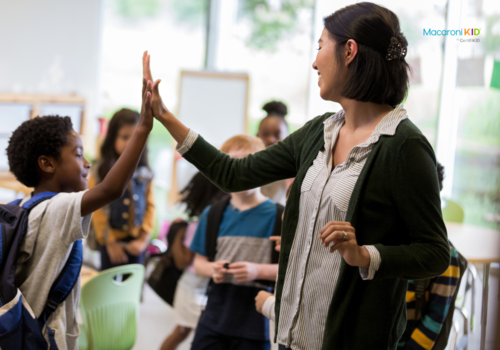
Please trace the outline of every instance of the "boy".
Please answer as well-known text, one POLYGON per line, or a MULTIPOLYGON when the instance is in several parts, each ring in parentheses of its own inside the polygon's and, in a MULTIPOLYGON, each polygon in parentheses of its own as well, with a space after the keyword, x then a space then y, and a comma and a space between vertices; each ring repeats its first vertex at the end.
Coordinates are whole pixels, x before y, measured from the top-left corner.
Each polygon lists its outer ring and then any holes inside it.
MULTIPOLYGON (((22 201, 21 205, 35 195, 42 192, 53 192, 58 194, 39 204, 29 213, 27 235, 21 246, 15 278, 16 284, 37 318, 44 310, 50 288, 61 272, 75 241, 87 237, 92 212, 121 197, 133 175, 153 124, 151 101, 152 83, 144 79, 142 94, 143 100, 140 120, 136 130, 123 154, 100 184, 87 191, 87 178, 91 164, 84 158, 81 137, 73 130, 70 118, 54 116, 39 117, 25 122, 15 130, 10 139, 7 154, 11 171, 21 183, 29 187, 35 187, 33 193, 22 201)), ((80 290, 80 281, 78 281, 64 302, 59 305, 45 322, 55 332, 55 342, 59 350, 76 349, 79 329, 76 319, 79 304, 80 290)), ((42 331, 48 343, 47 326, 42 331)))
MULTIPOLYGON (((230 204, 225 208, 217 237, 217 251, 214 262, 208 261, 206 249, 206 236, 208 216, 211 207, 206 208, 202 215, 190 249, 195 253, 194 267, 197 274, 203 277, 212 278, 215 283, 209 287, 207 306, 201 316, 192 345, 192 349, 201 350, 226 348, 231 349, 247 350, 269 349, 268 319, 256 312, 254 305, 254 299, 258 292, 267 288, 256 280, 274 281, 277 275, 278 264, 270 264, 271 258, 272 244, 269 240, 275 225, 277 205, 260 193, 260 187, 252 190, 231 194, 230 204)), ((234 158, 241 158, 266 148, 261 140, 252 136, 240 135, 230 139, 222 146, 221 151, 234 158)))

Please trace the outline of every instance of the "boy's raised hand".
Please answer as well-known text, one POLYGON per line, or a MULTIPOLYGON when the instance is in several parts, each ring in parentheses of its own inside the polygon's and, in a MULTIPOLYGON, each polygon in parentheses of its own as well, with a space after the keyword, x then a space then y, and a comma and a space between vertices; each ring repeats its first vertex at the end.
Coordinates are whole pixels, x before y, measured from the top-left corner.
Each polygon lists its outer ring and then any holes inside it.
POLYGON ((154 117, 153 118, 152 99, 153 90, 152 86, 152 82, 147 79, 143 77, 142 98, 142 103, 139 123, 138 126, 139 128, 142 127, 148 131, 152 130, 154 117))

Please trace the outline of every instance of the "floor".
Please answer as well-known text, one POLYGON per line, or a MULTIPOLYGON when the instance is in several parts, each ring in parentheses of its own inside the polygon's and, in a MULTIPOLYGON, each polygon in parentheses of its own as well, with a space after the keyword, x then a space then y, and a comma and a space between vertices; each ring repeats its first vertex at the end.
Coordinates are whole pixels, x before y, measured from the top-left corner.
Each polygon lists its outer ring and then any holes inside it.
MULTIPOLYGON (((175 327, 174 313, 172 308, 160 299, 147 285, 144 290, 144 297, 141 305, 139 327, 137 341, 133 350, 152 350, 159 349, 163 340, 171 331, 175 327)), ((500 347, 495 348, 493 342, 494 336, 493 321, 496 313, 498 312, 500 303, 499 285, 500 269, 492 267, 490 281, 488 326, 486 350, 498 350, 500 347)), ((482 279, 482 266, 477 264, 479 278, 476 282, 476 300, 475 321, 476 327, 470 335, 468 350, 479 350, 481 329, 480 324, 481 317, 482 279)), ((193 334, 177 349, 179 350, 189 350, 193 334)), ((470 310, 470 300, 466 309, 470 310)), ((457 319, 461 325, 459 317, 457 319)))

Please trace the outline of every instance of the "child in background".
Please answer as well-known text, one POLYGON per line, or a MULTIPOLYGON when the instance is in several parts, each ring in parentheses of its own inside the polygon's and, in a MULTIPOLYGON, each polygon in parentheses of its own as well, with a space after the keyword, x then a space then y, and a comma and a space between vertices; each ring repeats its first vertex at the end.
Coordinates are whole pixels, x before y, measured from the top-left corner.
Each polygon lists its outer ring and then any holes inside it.
MULTIPOLYGON (((273 337, 275 330, 275 295, 266 291, 260 291, 257 295, 255 299, 255 305, 257 312, 261 313, 270 320, 270 327, 271 337, 273 337)), ((269 239, 275 242, 275 250, 279 252, 281 247, 281 236, 273 236, 269 239)), ((292 184, 290 184, 286 192, 286 199, 288 199, 290 192, 292 184)), ((279 348, 278 344, 273 342, 271 346, 272 346, 272 350, 276 350, 279 348)), ((284 216, 284 211, 281 219, 283 220, 284 216)))
MULTIPOLYGON (((151 96, 152 84, 143 79, 143 103, 139 123, 128 145, 120 158, 102 181, 95 187, 87 191, 87 178, 91 164, 84 158, 81 138, 72 128, 71 118, 54 116, 39 117, 25 122, 15 130, 10 139, 7 154, 11 171, 21 183, 28 187, 34 187, 33 193, 23 200, 20 206, 30 198, 43 192, 54 192, 58 194, 40 204, 30 212, 27 233, 20 249, 15 279, 16 284, 37 318, 40 316, 46 306, 50 288, 61 272, 75 241, 86 237, 89 229, 92 212, 121 197, 132 177, 153 125, 153 116, 151 110, 151 96)), ((76 349, 79 329, 76 319, 80 295, 80 280, 76 284, 64 302, 59 305, 45 322, 55 332, 55 342, 59 350, 76 349)), ((48 343, 47 326, 42 331, 48 343)))
POLYGON ((172 332, 164 341, 160 350, 175 350, 179 344, 183 342, 196 327, 203 308, 206 304, 206 290, 209 279, 196 275, 193 264, 194 254, 189 248, 198 225, 198 219, 206 207, 222 199, 227 198, 228 194, 222 191, 214 185, 201 173, 197 173, 180 193, 182 197, 180 203, 186 205, 186 211, 189 217, 190 222, 186 228, 178 232, 174 239, 172 253, 176 267, 180 269, 185 269, 183 274, 178 282, 174 299, 173 306, 176 317, 176 326, 172 332))
MULTIPOLYGON (((210 207, 206 208, 201 216, 199 225, 190 248, 195 254, 194 268, 197 274, 203 277, 212 278, 215 283, 209 286, 207 306, 201 316, 192 345, 192 350, 225 349, 253 350, 270 349, 267 319, 255 311, 254 298, 260 290, 270 289, 255 280, 274 281, 277 274, 278 264, 270 264, 271 258, 272 244, 269 240, 274 228, 277 210, 277 205, 260 193, 260 188, 231 194, 231 201, 224 211, 218 233, 216 255, 213 263, 207 259, 206 245, 207 219, 209 215, 210 207)), ((220 150, 235 158, 241 158, 264 149, 265 147, 261 140, 252 136, 240 135, 232 138, 225 142, 220 150)))
MULTIPOLYGON (((278 101, 272 101, 265 104, 262 108, 267 114, 260 122, 257 135, 264 143, 266 147, 273 145, 287 137, 289 134, 289 128, 285 118, 288 112, 287 106, 283 103, 278 101)), ((260 187, 263 194, 275 202, 284 206, 286 201, 285 193, 288 186, 288 180, 282 180, 260 187)))
MULTIPOLYGON (((148 153, 146 147, 140 159, 138 167, 123 196, 105 207, 96 211, 93 216, 92 223, 101 252, 101 270, 123 265, 143 262, 145 253, 155 222, 155 207, 152 186, 152 172, 149 167, 147 157, 148 153)), ((122 154, 135 130, 140 118, 139 113, 129 109, 122 109, 115 113, 110 121, 106 137, 101 147, 101 157, 89 179, 89 189, 97 185, 106 175, 122 154)))

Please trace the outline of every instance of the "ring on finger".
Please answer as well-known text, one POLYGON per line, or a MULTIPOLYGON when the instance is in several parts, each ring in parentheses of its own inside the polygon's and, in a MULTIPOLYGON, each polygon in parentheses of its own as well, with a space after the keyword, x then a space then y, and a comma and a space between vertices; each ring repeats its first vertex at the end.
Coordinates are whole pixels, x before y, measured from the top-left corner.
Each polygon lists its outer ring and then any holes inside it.
POLYGON ((345 241, 347 237, 347 233, 345 231, 341 231, 343 232, 343 236, 342 241, 345 241))

